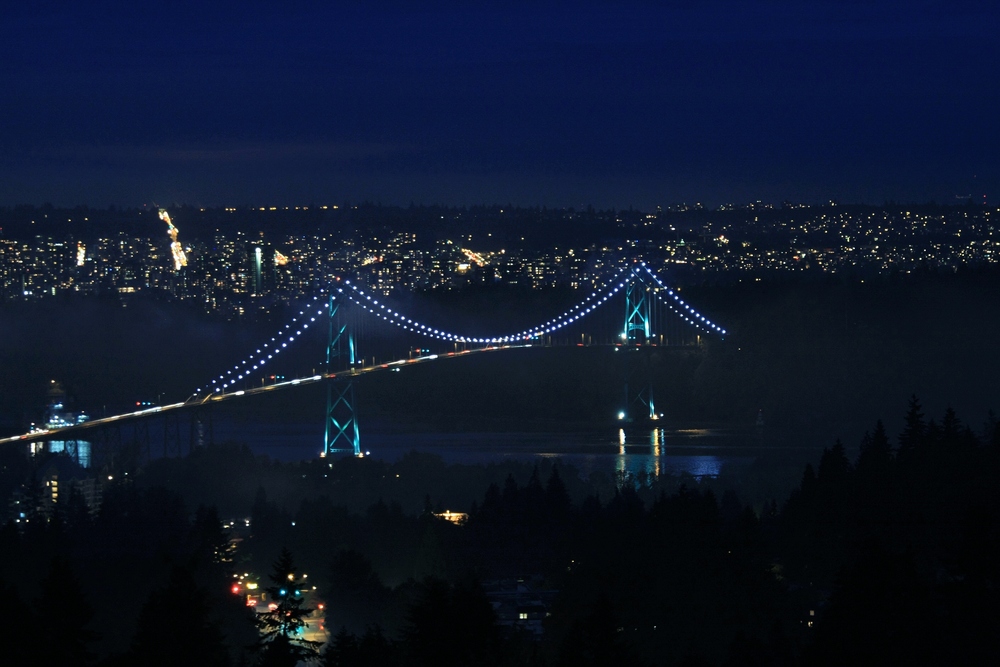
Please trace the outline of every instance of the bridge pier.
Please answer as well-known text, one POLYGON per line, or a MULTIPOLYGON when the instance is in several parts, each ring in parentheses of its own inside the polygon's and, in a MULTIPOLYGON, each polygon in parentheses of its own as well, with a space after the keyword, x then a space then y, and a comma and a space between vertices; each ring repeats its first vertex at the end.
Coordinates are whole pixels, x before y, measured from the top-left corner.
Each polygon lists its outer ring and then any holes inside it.
POLYGON ((190 408, 187 438, 182 437, 182 420, 178 411, 163 414, 164 426, 163 457, 167 458, 172 456, 181 457, 206 444, 206 422, 207 424, 207 444, 214 444, 214 430, 212 422, 211 404, 190 408))
POLYGON ((189 445, 189 452, 201 447, 214 445, 214 426, 212 416, 212 406, 210 402, 196 407, 191 411, 189 445))
POLYGON ((650 355, 652 350, 650 345, 655 339, 655 334, 651 330, 651 303, 653 299, 652 285, 643 279, 637 271, 633 269, 626 284, 625 291, 625 318, 621 337, 624 372, 624 407, 619 413, 619 420, 630 422, 640 419, 657 420, 658 416, 654 403, 650 355))
POLYGON ((123 435, 122 424, 116 423, 101 426, 93 431, 91 458, 91 469, 104 475, 119 476, 136 471, 151 458, 151 450, 148 423, 141 420, 132 423, 130 437, 123 435))
POLYGON ((659 417, 655 407, 652 378, 652 347, 648 345, 633 346, 623 346, 624 366, 624 393, 625 405, 623 421, 651 420, 655 422, 659 417))
POLYGON ((182 445, 180 433, 179 415, 177 412, 174 412, 163 415, 164 427, 163 454, 164 458, 168 458, 174 453, 178 458, 182 456, 182 445))

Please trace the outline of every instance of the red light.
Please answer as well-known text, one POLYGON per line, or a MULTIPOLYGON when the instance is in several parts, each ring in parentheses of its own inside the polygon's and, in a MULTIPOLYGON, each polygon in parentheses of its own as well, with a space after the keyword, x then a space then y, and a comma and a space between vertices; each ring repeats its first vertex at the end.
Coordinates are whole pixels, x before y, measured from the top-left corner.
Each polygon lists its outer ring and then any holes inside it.
POLYGON ((138 406, 140 406, 141 403, 138 400, 135 405, 138 406))
POLYGON ((234 594, 239 594, 241 589, 239 584, 234 584, 231 588, 231 592, 234 594))

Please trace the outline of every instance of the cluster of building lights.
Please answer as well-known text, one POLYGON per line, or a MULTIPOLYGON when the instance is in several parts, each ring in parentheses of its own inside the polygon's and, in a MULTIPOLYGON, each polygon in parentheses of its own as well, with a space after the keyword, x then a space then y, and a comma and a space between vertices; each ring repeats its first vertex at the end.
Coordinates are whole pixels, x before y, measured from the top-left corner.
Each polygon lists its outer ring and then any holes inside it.
MULTIPOLYGON (((476 337, 461 335, 437 329, 414 320, 380 302, 348 280, 343 281, 346 287, 338 287, 337 292, 376 317, 409 331, 447 342, 482 344, 499 344, 536 339, 556 331, 579 320, 594 311, 625 287, 628 279, 621 279, 626 269, 621 269, 615 277, 620 282, 604 287, 604 291, 594 291, 588 297, 559 316, 545 323, 512 335, 488 337, 476 337)), ((211 382, 213 393, 220 393, 248 377, 252 371, 258 370, 301 335, 317 317, 324 315, 324 308, 320 308, 311 316, 311 305, 303 309, 275 336, 241 362, 211 382), (293 326, 302 319, 300 327, 293 326)), ((726 331, 686 304, 673 290, 666 287, 655 273, 643 262, 642 267, 682 310, 657 295, 658 299, 689 324, 706 332, 725 335, 726 331)), ((639 278, 638 272, 632 267, 630 275, 639 278)), ((322 292, 312 299, 315 303, 323 296, 322 292)))

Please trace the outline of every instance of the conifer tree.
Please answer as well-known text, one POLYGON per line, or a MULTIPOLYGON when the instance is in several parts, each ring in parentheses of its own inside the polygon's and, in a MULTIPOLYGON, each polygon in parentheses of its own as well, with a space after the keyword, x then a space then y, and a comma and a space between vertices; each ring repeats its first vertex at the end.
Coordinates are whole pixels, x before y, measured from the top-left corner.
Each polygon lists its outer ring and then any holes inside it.
POLYGON ((817 479, 820 485, 828 490, 832 488, 842 486, 846 481, 851 469, 850 462, 846 455, 845 449, 841 441, 837 439, 833 447, 824 450, 819 463, 817 474, 817 479))
POLYGON ((88 627, 94 613, 84 597, 82 589, 67 559, 63 556, 56 556, 52 561, 48 574, 42 582, 42 596, 38 603, 37 618, 44 619, 59 631, 37 644, 38 652, 34 664, 45 665, 85 665, 94 657, 87 646, 97 638, 97 634, 88 627))
POLYGON ((0 663, 13 665, 44 664, 44 656, 40 656, 36 648, 40 639, 40 623, 32 607, 24 602, 16 588, 8 585, 0 578, 0 599, 4 600, 5 610, 4 629, 1 635, 5 640, 0 648, 0 663))
POLYGON ((153 591, 140 612, 137 628, 128 657, 131 662, 152 667, 174 665, 201 665, 224 666, 230 663, 228 651, 219 625, 212 617, 207 592, 197 584, 191 571, 185 568, 175 567, 171 570, 168 584, 165 588, 153 591))
POLYGON ((305 606, 303 595, 305 581, 298 572, 292 555, 287 548, 283 548, 269 576, 272 585, 266 588, 269 604, 269 610, 257 613, 257 623, 261 634, 262 660, 268 664, 283 664, 284 658, 295 659, 290 664, 294 665, 297 661, 313 659, 317 656, 319 643, 303 639, 299 636, 308 625, 306 619, 314 609, 305 606))
POLYGON ((912 463, 921 447, 926 431, 926 427, 919 399, 914 395, 910 397, 904 428, 899 437, 898 459, 905 464, 912 463))
POLYGON ((572 504, 565 485, 562 480, 559 474, 558 466, 553 466, 545 489, 545 500, 548 513, 551 519, 556 520, 562 520, 569 514, 572 504))
POLYGON ((218 565, 222 565, 231 562, 235 548, 231 542, 229 535, 223 528, 217 510, 214 506, 208 507, 201 505, 198 509, 189 536, 195 558, 218 565))
POLYGON ((336 636, 332 639, 323 655, 323 667, 352 667, 359 664, 359 644, 358 639, 354 634, 348 633, 346 627, 342 627, 336 636))
POLYGON ((890 466, 892 458, 891 446, 882 421, 878 420, 874 432, 870 435, 866 433, 862 442, 857 464, 857 471, 868 481, 877 481, 884 482, 890 466))

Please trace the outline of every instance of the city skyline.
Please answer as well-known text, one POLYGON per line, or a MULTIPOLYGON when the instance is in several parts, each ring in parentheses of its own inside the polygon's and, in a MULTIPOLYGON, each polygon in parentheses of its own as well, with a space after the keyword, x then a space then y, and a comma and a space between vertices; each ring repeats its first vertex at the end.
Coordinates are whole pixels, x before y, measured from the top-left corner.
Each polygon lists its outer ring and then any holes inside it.
POLYGON ((977 206, 865 207, 835 205, 774 207, 765 204, 711 211, 696 206, 656 212, 573 210, 352 207, 220 209, 128 210, 21 209, 0 213, 0 301, 36 300, 63 294, 118 294, 124 299, 148 293, 191 303, 227 318, 269 316, 276 305, 296 303, 337 278, 352 278, 385 295, 499 284, 530 289, 559 287, 587 291, 638 256, 670 276, 675 285, 761 280, 785 274, 866 276, 995 266, 1000 258, 1000 240, 995 237, 994 218, 1000 211, 977 206), (178 227, 164 225, 164 217, 176 220, 178 227), (186 259, 183 265, 176 264, 176 250, 186 259))

